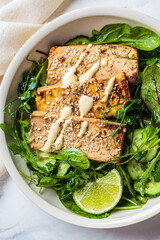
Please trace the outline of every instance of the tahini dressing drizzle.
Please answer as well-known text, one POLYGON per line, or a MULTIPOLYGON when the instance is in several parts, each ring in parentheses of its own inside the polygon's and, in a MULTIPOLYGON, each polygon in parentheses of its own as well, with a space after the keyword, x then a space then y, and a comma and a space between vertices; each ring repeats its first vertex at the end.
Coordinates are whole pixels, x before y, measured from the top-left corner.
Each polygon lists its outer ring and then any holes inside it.
POLYGON ((79 79, 80 83, 81 84, 85 83, 87 81, 93 77, 93 76, 98 70, 100 66, 100 63, 98 62, 94 63, 86 72, 87 73, 82 74, 79 79))
POLYGON ((104 96, 102 100, 100 101, 102 102, 106 102, 107 101, 109 96, 112 91, 114 85, 115 79, 115 77, 113 77, 108 81, 108 85, 106 86, 104 96))
POLYGON ((79 105, 80 113, 81 117, 83 117, 88 114, 88 113, 91 109, 93 106, 93 100, 92 98, 85 95, 81 96, 81 97, 79 101, 79 105))
POLYGON ((56 140, 55 143, 55 148, 56 150, 60 150, 62 148, 64 136, 64 132, 67 127, 71 124, 71 119, 69 119, 65 121, 63 128, 60 134, 56 140))
POLYGON ((74 83, 77 81, 77 76, 75 74, 76 70, 83 60, 85 58, 86 54, 87 53, 82 52, 84 53, 81 53, 80 57, 74 66, 70 68, 69 69, 64 75, 62 78, 62 88, 65 88, 74 83))
POLYGON ((50 129, 49 132, 47 142, 45 144, 40 150, 44 152, 50 152, 51 148, 51 146, 54 142, 56 140, 58 133, 59 135, 60 129, 61 131, 60 125, 64 120, 66 118, 72 115, 72 112, 71 107, 66 107, 61 110, 61 115, 59 119, 54 123, 52 124, 50 129))
POLYGON ((107 57, 103 58, 101 60, 101 65, 102 67, 107 66, 108 62, 108 61, 107 57))
POLYGON ((79 138, 82 138, 86 131, 88 127, 88 122, 86 121, 82 123, 80 131, 78 135, 79 138))

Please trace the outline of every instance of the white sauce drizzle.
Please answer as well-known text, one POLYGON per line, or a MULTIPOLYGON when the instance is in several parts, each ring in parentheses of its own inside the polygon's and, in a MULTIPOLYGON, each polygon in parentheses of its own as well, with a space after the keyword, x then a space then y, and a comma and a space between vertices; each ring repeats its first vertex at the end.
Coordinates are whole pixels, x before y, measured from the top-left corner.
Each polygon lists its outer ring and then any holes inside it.
POLYGON ((56 150, 60 150, 62 148, 64 136, 64 132, 67 127, 71 124, 71 119, 69 119, 65 121, 63 128, 60 134, 56 140, 55 143, 55 148, 56 150))
POLYGON ((82 74, 79 79, 80 83, 81 84, 85 83, 87 81, 93 77, 93 76, 98 70, 100 66, 100 64, 101 63, 97 62, 96 63, 92 65, 92 67, 87 70, 86 73, 82 74))
POLYGON ((87 113, 88 115, 88 113, 91 109, 93 106, 93 99, 90 97, 84 95, 82 96, 81 97, 79 101, 79 106, 81 117, 84 117, 87 113))
POLYGON ((90 49, 92 46, 92 44, 88 44, 87 47, 87 49, 90 49))
POLYGON ((40 150, 44 152, 50 152, 51 146, 56 139, 58 134, 59 134, 60 130, 61 130, 60 125, 64 120, 66 118, 70 116, 71 116, 72 112, 71 107, 66 107, 61 110, 61 115, 59 119, 54 123, 52 124, 50 129, 49 132, 47 142, 45 144, 40 150))
POLYGON ((73 67, 69 68, 69 69, 64 75, 62 78, 62 88, 66 88, 67 87, 71 84, 72 84, 77 81, 77 76, 75 74, 76 70, 81 63, 84 59, 86 55, 86 53, 81 53, 80 57, 79 59, 73 67))
POLYGON ((114 85, 115 79, 115 77, 112 77, 109 81, 107 87, 106 85, 104 96, 102 100, 100 101, 102 102, 106 102, 107 101, 109 96, 112 91, 114 85))
POLYGON ((108 60, 105 56, 105 58, 102 58, 101 61, 101 66, 103 67, 108 65, 108 60))
POLYGON ((50 153, 42 152, 40 150, 36 150, 37 156, 48 157, 50 156, 50 153))
POLYGON ((86 121, 82 123, 80 131, 78 135, 79 138, 82 138, 86 131, 88 127, 88 122, 86 121))

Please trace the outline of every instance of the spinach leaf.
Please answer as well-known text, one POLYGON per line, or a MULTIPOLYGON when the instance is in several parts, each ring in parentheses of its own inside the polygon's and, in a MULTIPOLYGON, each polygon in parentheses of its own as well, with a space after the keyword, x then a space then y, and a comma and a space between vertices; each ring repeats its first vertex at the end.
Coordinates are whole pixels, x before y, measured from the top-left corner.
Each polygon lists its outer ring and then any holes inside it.
POLYGON ((83 152, 78 149, 74 148, 68 148, 63 150, 57 155, 57 159, 60 159, 64 161, 64 160, 68 162, 70 165, 78 168, 83 169, 85 170, 89 168, 90 164, 89 160, 88 159, 83 152))
POLYGON ((118 41, 126 34, 129 34, 130 32, 130 26, 127 24, 120 23, 118 24, 109 24, 103 27, 99 32, 97 31, 95 35, 92 36, 90 40, 92 44, 110 43, 112 43, 118 41))
POLYGON ((156 49, 160 44, 160 37, 154 32, 149 29, 146 28, 141 26, 131 27, 130 25, 123 23, 117 23, 113 24, 109 24, 104 26, 100 31, 94 30, 92 32, 92 37, 89 38, 85 37, 86 42, 82 40, 80 36, 78 36, 66 42, 66 45, 79 45, 84 44, 83 41, 86 44, 90 43, 94 45, 98 44, 115 43, 128 45, 144 51, 150 51, 156 49))
POLYGON ((135 26, 137 27, 130 28, 130 33, 122 36, 118 41, 122 44, 128 45, 134 47, 135 47, 138 49, 144 50, 146 51, 150 51, 158 47, 159 47, 160 43, 160 39, 158 35, 149 29, 139 26, 135 26))
POLYGON ((60 200, 64 206, 73 212, 85 217, 89 218, 98 219, 106 218, 110 215, 108 213, 100 214, 101 215, 96 215, 88 213, 85 212, 78 207, 74 201, 72 195, 69 196, 65 198, 58 197, 60 198, 60 200))
POLYGON ((150 111, 153 113, 155 110, 160 122, 160 69, 158 66, 154 65, 153 65, 145 72, 143 77, 142 79, 142 83, 141 92, 142 98, 150 111))

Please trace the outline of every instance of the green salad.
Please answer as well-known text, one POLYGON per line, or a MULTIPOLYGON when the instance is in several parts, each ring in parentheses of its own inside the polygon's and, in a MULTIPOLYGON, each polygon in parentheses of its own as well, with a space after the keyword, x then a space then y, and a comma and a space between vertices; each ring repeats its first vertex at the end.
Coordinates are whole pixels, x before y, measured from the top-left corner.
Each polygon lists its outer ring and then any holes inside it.
POLYGON ((93 30, 91 37, 80 35, 63 44, 68 46, 73 45, 119 44, 137 48, 139 57, 131 59, 128 54, 124 55, 118 54, 116 58, 121 58, 139 61, 139 71, 136 77, 135 84, 129 86, 131 95, 131 99, 124 102, 121 108, 116 111, 113 117, 107 117, 107 111, 110 109, 104 109, 102 120, 120 123, 119 127, 111 133, 112 136, 116 135, 122 123, 126 125, 126 132, 121 156, 111 161, 101 162, 88 159, 82 151, 74 147, 64 149, 58 153, 49 153, 45 154, 30 147, 30 117, 35 109, 36 111, 35 92, 38 87, 47 86, 47 80, 48 57, 44 57, 37 61, 29 59, 32 63, 31 68, 24 72, 22 79, 18 86, 18 91, 17 98, 8 103, 4 109, 6 118, 12 118, 12 125, 5 123, 0 124, 1 129, 14 140, 8 143, 8 147, 14 155, 20 155, 26 162, 27 167, 30 171, 30 175, 26 175, 22 172, 19 173, 24 177, 30 179, 30 184, 35 184, 39 189, 39 194, 47 188, 53 189, 57 194, 60 200, 65 207, 78 214, 90 218, 105 218, 112 214, 112 210, 117 211, 140 208, 146 203, 149 198, 153 198, 160 195, 160 140, 159 135, 160 127, 160 38, 157 34, 150 30, 140 26, 132 27, 127 24, 121 23, 105 25, 100 31, 93 30))

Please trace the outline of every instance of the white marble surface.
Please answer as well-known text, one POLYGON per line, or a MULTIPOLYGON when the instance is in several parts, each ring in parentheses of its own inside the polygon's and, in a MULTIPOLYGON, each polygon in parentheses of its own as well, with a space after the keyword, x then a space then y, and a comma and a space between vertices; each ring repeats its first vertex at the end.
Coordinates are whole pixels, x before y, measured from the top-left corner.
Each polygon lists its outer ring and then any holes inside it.
MULTIPOLYGON (((22 194, 10 177, 6 174, 0 181, 0 240, 51 240, 49 239, 58 240, 75 240, 91 240, 89 239, 100 240, 104 239, 111 240, 135 240, 133 239, 142 240, 156 240, 160 239, 160 214, 144 222, 127 227, 117 229, 105 230, 89 229, 75 226, 65 223, 50 216, 45 213, 36 206, 22 194)), ((159 12, 160 6, 160 0, 96 0, 65 0, 69 5, 63 4, 57 12, 56 15, 79 8, 94 6, 115 6, 135 9, 154 17, 160 20, 160 16, 159 12)), ((1 5, 7 0, 0 0, 0 5, 1 5)))

